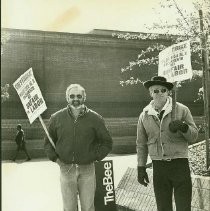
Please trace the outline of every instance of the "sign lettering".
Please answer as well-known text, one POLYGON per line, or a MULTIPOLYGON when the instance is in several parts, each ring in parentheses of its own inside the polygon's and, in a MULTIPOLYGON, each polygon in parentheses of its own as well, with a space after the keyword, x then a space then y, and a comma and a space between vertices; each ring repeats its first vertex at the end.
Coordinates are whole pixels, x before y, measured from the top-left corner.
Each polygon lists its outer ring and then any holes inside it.
POLYGON ((107 161, 102 161, 95 163, 96 173, 96 181, 97 187, 96 185, 95 202, 95 210, 98 211, 116 211, 115 197, 114 184, 113 164, 114 163, 110 160, 105 160, 107 161))
POLYGON ((32 68, 31 68, 28 70, 17 79, 13 84, 13 85, 17 92, 20 98, 27 115, 29 119, 30 124, 31 123, 47 109, 44 99, 42 96, 41 91, 37 83, 33 73, 32 68))
POLYGON ((191 57, 190 48, 190 43, 189 41, 185 41, 171 46, 165 49, 159 53, 159 60, 158 75, 166 77, 169 82, 183 81, 184 80, 191 79, 192 77, 191 57))

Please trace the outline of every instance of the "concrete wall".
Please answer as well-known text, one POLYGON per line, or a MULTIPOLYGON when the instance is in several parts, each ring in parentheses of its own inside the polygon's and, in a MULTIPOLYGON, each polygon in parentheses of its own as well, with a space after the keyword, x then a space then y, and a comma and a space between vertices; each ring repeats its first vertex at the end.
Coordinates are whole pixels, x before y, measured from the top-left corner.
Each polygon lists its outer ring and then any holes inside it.
MULTIPOLYGON (((1 135, 2 145, 1 143, 2 148, 1 152, 2 156, 2 160, 6 160, 11 159, 14 155, 17 146, 14 140, 16 133, 16 128, 17 124, 22 124, 22 127, 25 133, 26 143, 27 148, 32 158, 42 158, 46 157, 44 150, 44 141, 45 133, 43 129, 39 120, 35 120, 35 122, 30 126, 28 119, 3 119, 2 122, 1 135)), ((136 127, 138 118, 126 117, 128 118, 105 118, 105 122, 113 139, 113 146, 112 153, 122 154, 125 153, 136 153, 136 127)), ((194 117, 194 120, 198 126, 201 122, 203 120, 199 117, 194 117)), ((204 140, 204 134, 199 132, 198 141, 204 140)), ((24 153, 20 153, 19 158, 24 158, 24 153)), ((48 119, 43 120, 47 126, 48 124, 48 119)), ((199 149, 192 147, 192 152, 199 149)), ((192 156, 196 159, 200 159, 194 156, 192 156)), ((205 159, 205 156, 202 156, 202 159, 205 159)), ((195 171, 198 172, 198 170, 195 171)))

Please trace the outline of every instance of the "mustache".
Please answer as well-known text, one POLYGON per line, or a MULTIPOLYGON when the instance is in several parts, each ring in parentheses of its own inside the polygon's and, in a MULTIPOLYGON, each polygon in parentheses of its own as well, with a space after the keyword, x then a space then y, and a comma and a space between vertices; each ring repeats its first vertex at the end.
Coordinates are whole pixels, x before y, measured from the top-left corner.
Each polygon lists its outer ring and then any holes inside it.
POLYGON ((76 104, 82 104, 84 102, 80 100, 72 100, 72 104, 78 103, 76 104))

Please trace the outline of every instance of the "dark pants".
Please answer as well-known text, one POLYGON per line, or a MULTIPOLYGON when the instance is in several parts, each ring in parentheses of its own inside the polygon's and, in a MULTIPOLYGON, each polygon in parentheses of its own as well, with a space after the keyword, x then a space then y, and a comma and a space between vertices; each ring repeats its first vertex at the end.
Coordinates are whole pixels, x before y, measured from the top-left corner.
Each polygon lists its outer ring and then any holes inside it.
POLYGON ((16 159, 18 155, 19 151, 24 151, 27 157, 27 159, 30 159, 30 157, 27 151, 25 144, 20 145, 19 143, 17 146, 17 148, 16 153, 13 159, 13 160, 17 160, 16 159))
POLYGON ((179 159, 175 159, 171 161, 157 161, 153 160, 153 182, 155 195, 157 206, 158 211, 172 211, 172 195, 174 192, 174 196, 176 207, 176 211, 190 211, 191 209, 192 189, 192 185, 189 166, 188 159, 181 158, 179 159))

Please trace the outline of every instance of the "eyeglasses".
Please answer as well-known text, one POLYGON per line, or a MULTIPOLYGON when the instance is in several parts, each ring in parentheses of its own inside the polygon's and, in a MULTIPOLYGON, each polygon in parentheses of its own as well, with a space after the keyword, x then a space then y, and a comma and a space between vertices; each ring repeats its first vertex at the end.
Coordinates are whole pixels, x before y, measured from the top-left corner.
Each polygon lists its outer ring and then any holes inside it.
POLYGON ((160 93, 158 92, 164 93, 168 90, 166 89, 162 89, 160 90, 156 89, 152 91, 156 94, 160 93))
POLYGON ((76 97, 79 99, 83 98, 82 97, 82 95, 78 94, 77 95, 73 94, 72 93, 69 97, 72 99, 74 99, 76 97))

